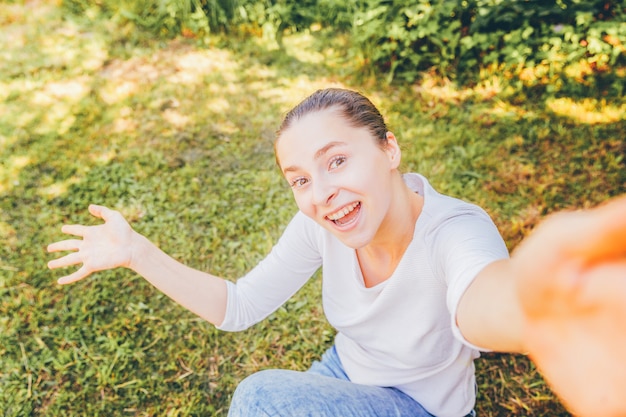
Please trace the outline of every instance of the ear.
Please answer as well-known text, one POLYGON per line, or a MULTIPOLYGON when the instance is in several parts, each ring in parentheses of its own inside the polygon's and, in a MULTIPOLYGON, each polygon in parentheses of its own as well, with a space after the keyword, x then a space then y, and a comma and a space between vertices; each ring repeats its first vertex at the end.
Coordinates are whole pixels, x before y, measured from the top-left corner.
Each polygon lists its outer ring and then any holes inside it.
POLYGON ((385 151, 388 155, 391 165, 392 169, 396 169, 399 167, 401 159, 401 151, 397 140, 394 134, 388 131, 386 134, 387 146, 385 151))

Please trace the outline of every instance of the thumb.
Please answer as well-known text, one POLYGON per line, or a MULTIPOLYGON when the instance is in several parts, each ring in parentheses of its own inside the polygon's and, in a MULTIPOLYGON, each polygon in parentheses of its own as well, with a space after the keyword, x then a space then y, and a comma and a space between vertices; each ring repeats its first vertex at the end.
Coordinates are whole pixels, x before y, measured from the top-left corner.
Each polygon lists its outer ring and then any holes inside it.
POLYGON ((626 255, 626 196, 622 196, 613 199, 589 211, 579 213, 569 230, 572 238, 569 243, 572 253, 583 257, 588 261, 624 256, 626 255))
POLYGON ((116 211, 112 210, 105 206, 90 204, 88 208, 89 211, 92 215, 105 221, 107 221, 111 219, 115 212, 116 211))
POLYGON ((557 213, 538 226, 537 230, 520 245, 513 254, 512 258, 519 273, 518 284, 521 297, 528 313, 533 314, 538 313, 542 314, 546 307, 554 304, 554 299, 558 298, 566 300, 581 292, 579 279, 587 270, 623 260, 626 255, 626 195, 611 200, 595 208, 582 211, 557 213))

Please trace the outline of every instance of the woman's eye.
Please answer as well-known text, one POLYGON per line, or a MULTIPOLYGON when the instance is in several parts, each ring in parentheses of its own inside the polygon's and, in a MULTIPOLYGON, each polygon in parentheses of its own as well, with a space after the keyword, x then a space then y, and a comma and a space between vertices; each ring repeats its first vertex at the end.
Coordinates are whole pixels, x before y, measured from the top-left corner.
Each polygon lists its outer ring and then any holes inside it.
POLYGON ((303 186, 307 183, 307 179, 303 177, 300 177, 295 179, 290 182, 290 186, 293 188, 298 188, 303 186))
POLYGON ((342 165, 346 161, 346 157, 342 156, 340 156, 332 159, 329 165, 329 169, 335 169, 342 165))

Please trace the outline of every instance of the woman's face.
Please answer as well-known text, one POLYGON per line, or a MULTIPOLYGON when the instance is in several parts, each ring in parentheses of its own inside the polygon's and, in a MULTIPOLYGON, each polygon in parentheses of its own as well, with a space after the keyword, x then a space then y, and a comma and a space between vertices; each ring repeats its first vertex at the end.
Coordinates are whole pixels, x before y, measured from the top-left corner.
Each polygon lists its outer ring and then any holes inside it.
POLYGON ((389 210, 393 190, 392 179, 400 161, 400 153, 395 137, 388 132, 386 149, 382 149, 367 128, 351 126, 335 108, 308 114, 283 131, 276 143, 276 152, 280 167, 293 192, 298 208, 306 215, 328 230, 349 247, 356 249, 366 246, 375 237, 384 221, 389 210))

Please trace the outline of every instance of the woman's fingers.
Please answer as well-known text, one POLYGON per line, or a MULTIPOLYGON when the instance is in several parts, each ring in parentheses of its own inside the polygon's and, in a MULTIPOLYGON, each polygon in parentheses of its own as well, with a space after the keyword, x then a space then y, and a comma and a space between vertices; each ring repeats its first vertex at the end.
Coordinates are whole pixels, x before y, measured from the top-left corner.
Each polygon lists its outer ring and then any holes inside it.
MULTIPOLYGON (((110 220, 119 213, 106 207, 92 204, 87 208, 92 215, 105 221, 105 222, 110 220)), ((61 230, 63 233, 80 237, 84 237, 93 226, 88 226, 77 224, 73 225, 66 225, 62 226, 61 230)))
POLYGON ((75 265, 83 262, 83 261, 79 252, 74 252, 54 260, 48 262, 48 268, 53 269, 75 265))
POLYGON ((626 195, 611 200, 606 203, 588 211, 579 213, 573 213, 569 230, 571 238, 568 242, 570 248, 575 256, 581 256, 587 261, 594 261, 599 259, 626 256, 626 195))
MULTIPOLYGON (((594 266, 585 271, 583 278, 580 283, 579 300, 582 306, 586 306, 590 307, 601 306, 608 308, 613 305, 618 306, 622 316, 622 323, 626 323, 626 281, 626 258, 624 258, 594 266)), ((624 332, 626 337, 626 327, 624 327, 624 332)), ((616 317, 617 311, 612 314, 616 317)))
POLYGON ((88 208, 89 212, 94 216, 103 219, 105 222, 110 220, 117 212, 104 206, 92 204, 88 208))
POLYGON ((626 259, 619 259, 582 269, 576 291, 572 294, 565 288, 563 294, 554 293, 554 298, 545 301, 557 307, 552 314, 537 317, 535 321, 528 321, 526 329, 526 342, 530 355, 553 388, 570 410, 581 416, 626 416, 622 392, 626 382, 626 369, 623 365, 626 350, 626 259))
POLYGON ((84 237, 87 233, 90 227, 91 226, 77 225, 64 225, 61 229, 62 233, 63 233, 80 237, 84 237))
POLYGON ((77 239, 70 239, 61 241, 50 244, 47 248, 48 253, 63 251, 78 250, 82 241, 82 240, 77 239))
POLYGON ((130 227, 119 220, 124 220, 121 214, 104 206, 90 205, 88 209, 90 214, 105 221, 105 224, 94 226, 86 226, 78 224, 72 225, 64 225, 60 230, 66 234, 76 236, 83 239, 68 239, 50 244, 47 248, 48 252, 73 251, 73 252, 54 260, 48 262, 48 267, 52 269, 84 264, 76 271, 57 280, 59 284, 66 284, 77 281, 86 277, 95 271, 116 267, 125 263, 119 260, 119 254, 114 250, 121 240, 120 236, 124 237, 130 227), (89 256, 90 253, 99 253, 97 257, 89 256))
POLYGON ((57 283, 62 285, 72 283, 82 279, 86 277, 90 274, 89 270, 84 266, 83 266, 73 273, 69 275, 62 277, 57 280, 57 283))

